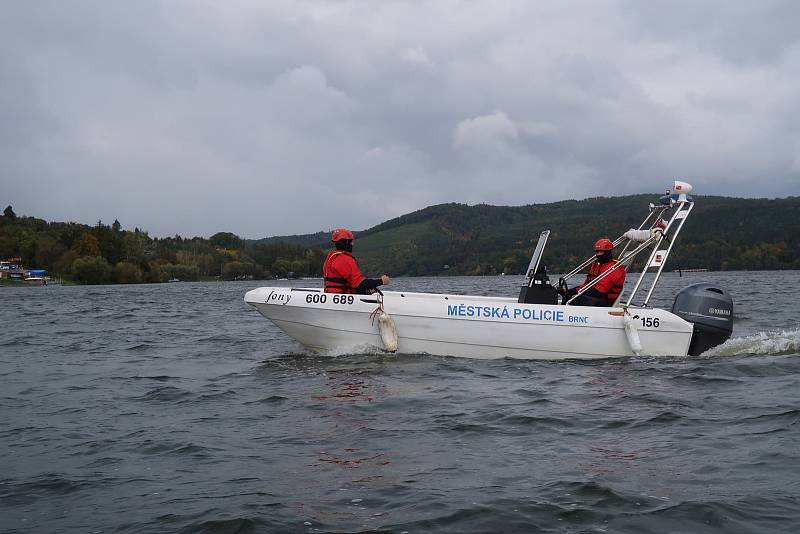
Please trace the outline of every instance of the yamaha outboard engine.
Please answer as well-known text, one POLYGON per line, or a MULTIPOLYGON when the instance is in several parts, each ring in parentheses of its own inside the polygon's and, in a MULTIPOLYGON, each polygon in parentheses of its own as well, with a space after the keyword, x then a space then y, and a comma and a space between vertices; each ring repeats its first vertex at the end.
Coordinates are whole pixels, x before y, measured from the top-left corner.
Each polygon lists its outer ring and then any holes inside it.
POLYGON ((676 295, 672 308, 672 313, 693 324, 694 329, 689 348, 689 354, 695 356, 726 341, 731 335, 733 330, 733 301, 730 295, 724 290, 712 284, 706 283, 698 283, 686 287, 676 295))

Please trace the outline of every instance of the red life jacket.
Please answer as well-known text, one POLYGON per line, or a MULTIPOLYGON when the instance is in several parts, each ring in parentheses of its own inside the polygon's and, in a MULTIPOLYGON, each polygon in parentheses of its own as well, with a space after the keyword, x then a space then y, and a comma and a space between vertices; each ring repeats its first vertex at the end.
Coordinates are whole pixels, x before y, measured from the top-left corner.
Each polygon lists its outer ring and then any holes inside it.
POLYGON ((333 259, 340 254, 350 256, 357 265, 357 262, 354 256, 348 252, 340 250, 330 250, 327 255, 323 264, 324 293, 355 293, 355 288, 349 287, 348 282, 345 278, 332 276, 331 265, 333 259))
MULTIPOLYGON (((605 272, 613 268, 615 264, 619 263, 619 259, 615 258, 610 261, 605 263, 601 263, 597 261, 592 262, 584 284, 580 287, 583 287, 589 284, 596 278, 605 272)), ((624 275, 620 283, 620 276, 613 274, 608 276, 613 279, 613 284, 609 290, 605 293, 605 297, 610 301, 615 301, 623 291, 624 275)), ((624 273, 625 266, 621 266, 614 271, 620 270, 624 273)))

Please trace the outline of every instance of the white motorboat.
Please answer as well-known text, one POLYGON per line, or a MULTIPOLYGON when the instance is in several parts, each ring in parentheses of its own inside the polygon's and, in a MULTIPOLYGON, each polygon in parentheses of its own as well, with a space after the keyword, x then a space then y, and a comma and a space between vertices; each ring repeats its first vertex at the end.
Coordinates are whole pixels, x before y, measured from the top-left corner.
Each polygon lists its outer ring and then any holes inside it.
MULTIPOLYGON (((621 260, 613 269, 629 267, 637 258, 647 256, 640 276, 629 295, 622 294, 613 307, 579 306, 571 303, 612 272, 606 271, 567 302, 559 304, 556 290, 551 284, 541 262, 550 231, 542 231, 529 266, 527 281, 516 298, 386 291, 381 294, 365 295, 324 293, 321 288, 263 287, 247 292, 243 299, 295 340, 313 351, 341 353, 394 349, 403 353, 423 353, 471 358, 570 359, 591 359, 638 355, 696 355, 730 337, 733 327, 733 301, 726 291, 712 284, 696 284, 679 291, 671 311, 650 307, 648 303, 677 237, 694 205, 689 183, 677 182, 656 204, 650 204, 648 215, 637 229, 631 229, 614 241, 615 247, 622 246, 621 260)), ((594 258, 590 257, 558 281, 563 283, 586 268, 594 258)))

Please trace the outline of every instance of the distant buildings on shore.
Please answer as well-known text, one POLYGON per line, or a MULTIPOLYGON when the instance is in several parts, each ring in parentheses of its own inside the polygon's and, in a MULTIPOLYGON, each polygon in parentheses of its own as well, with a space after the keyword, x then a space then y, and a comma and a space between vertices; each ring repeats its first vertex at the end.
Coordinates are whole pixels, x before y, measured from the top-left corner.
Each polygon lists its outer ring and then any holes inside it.
POLYGON ((14 258, 10 258, 4 261, 0 261, 0 280, 6 280, 16 282, 22 282, 33 285, 46 285, 50 279, 47 275, 47 271, 42 269, 26 269, 22 264, 22 259, 18 257, 14 258))

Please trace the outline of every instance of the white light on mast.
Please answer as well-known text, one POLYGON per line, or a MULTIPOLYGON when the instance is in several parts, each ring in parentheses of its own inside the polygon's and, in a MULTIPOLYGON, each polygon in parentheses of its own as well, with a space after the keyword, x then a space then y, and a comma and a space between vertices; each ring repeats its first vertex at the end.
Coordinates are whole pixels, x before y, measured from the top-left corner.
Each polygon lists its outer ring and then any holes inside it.
POLYGON ((688 183, 680 181, 675 181, 673 188, 674 193, 679 194, 678 201, 687 201, 687 196, 693 189, 692 185, 688 183))

